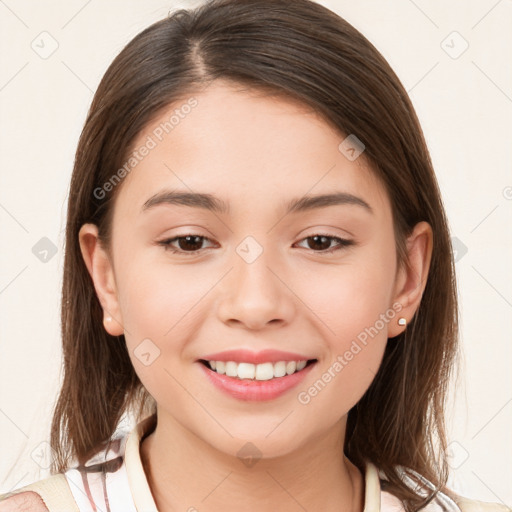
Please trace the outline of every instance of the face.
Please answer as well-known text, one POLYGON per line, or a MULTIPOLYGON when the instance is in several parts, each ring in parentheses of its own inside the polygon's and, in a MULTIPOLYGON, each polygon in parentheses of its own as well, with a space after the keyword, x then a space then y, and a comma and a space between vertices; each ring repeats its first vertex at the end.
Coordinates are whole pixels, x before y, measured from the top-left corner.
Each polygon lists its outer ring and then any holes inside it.
MULTIPOLYGON (((180 428, 225 453, 234 454, 249 440, 266 456, 284 455, 331 431, 342 431, 348 411, 359 401, 377 373, 387 341, 404 329, 396 324, 399 316, 412 317, 414 303, 405 296, 418 285, 407 286, 408 278, 397 271, 391 206, 384 188, 364 162, 364 154, 351 160, 338 148, 345 137, 302 104, 217 82, 195 97, 194 108, 184 108, 171 131, 161 133, 163 124, 189 99, 172 106, 140 134, 133 147, 153 146, 124 179, 115 202, 111 260, 99 248, 91 258, 96 290, 105 309, 115 320, 106 326, 111 334, 124 334, 134 369, 158 405, 159 422, 167 418, 169 428, 180 428), (242 349, 261 359, 238 354, 239 361, 263 363, 298 359, 315 361, 299 372, 269 380, 251 380, 251 390, 224 382, 248 383, 235 377, 219 377, 201 361, 212 355, 242 349), (165 192, 206 194, 217 199, 194 205, 191 199, 172 200, 165 192), (338 201, 305 203, 308 197, 340 194, 338 201), (290 209, 289 204, 298 199, 311 207, 290 209), (266 350, 290 353, 284 354, 259 354, 266 350), (275 384, 281 379, 291 381, 288 385, 275 384), (211 209, 212 203, 226 208, 211 209)), ((252 371, 251 365, 234 365, 235 371, 252 371)), ((88 229, 81 231, 83 246, 88 229)))

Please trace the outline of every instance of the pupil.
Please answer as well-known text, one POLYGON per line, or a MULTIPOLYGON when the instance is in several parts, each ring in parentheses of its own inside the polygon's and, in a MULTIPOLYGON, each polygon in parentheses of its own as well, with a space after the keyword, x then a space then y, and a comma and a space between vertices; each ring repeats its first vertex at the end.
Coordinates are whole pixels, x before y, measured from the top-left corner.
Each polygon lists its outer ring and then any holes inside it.
POLYGON ((179 241, 180 250, 181 249, 185 250, 190 249, 190 245, 193 245, 192 250, 196 249, 200 249, 202 237, 198 236, 187 236, 185 237, 181 237, 179 241), (191 242, 191 240, 196 240, 196 243, 191 242), (187 248, 187 244, 189 245, 187 248))
MULTIPOLYGON (((323 238, 324 242, 323 244, 318 244, 322 247, 316 247, 317 249, 322 249, 320 250, 328 249, 330 245, 330 240, 326 237, 321 235, 317 235, 309 238, 312 240, 314 240, 314 244, 313 245, 317 243, 319 239, 322 240, 323 238)), ((315 248, 315 247, 311 247, 311 248, 315 248)))

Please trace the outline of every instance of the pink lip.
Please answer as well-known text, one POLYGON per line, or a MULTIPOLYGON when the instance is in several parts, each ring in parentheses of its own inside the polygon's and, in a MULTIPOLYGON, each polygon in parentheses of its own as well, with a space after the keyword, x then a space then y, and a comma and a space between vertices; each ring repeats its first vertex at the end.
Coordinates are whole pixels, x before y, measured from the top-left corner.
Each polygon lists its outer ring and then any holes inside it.
MULTIPOLYGON (((198 364, 209 379, 217 388, 235 398, 247 401, 266 401, 274 399, 280 396, 300 383, 307 375, 315 365, 316 363, 308 365, 304 369, 289 375, 265 381, 261 381, 246 379, 240 379, 219 374, 202 363, 198 364)), ((298 360, 304 360, 304 358, 298 360)))
POLYGON ((269 349, 258 352, 254 352, 243 349, 238 349, 205 355, 202 359, 208 361, 225 361, 223 362, 233 361, 238 363, 243 362, 258 364, 267 362, 290 361, 299 361, 303 360, 307 361, 314 358, 298 354, 269 349))

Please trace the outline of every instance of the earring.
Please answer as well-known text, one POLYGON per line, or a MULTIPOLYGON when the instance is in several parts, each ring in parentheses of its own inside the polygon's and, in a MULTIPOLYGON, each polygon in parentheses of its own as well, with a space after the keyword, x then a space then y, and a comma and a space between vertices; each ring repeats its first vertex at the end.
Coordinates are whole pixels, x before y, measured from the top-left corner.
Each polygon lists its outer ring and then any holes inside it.
POLYGON ((111 322, 112 321, 112 317, 111 316, 107 316, 109 317, 106 317, 105 321, 107 322, 111 322))
POLYGON ((398 322, 398 325, 402 326, 406 326, 407 322, 406 318, 402 317, 400 319, 399 317, 397 324, 398 322))

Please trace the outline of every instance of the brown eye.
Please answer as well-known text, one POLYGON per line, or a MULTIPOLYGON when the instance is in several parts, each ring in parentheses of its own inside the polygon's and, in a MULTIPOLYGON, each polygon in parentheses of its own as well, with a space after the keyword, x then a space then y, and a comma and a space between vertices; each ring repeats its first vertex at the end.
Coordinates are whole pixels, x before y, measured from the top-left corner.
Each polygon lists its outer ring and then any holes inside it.
MULTIPOLYGON (((196 255, 204 249, 202 246, 204 241, 212 241, 208 238, 200 235, 192 234, 188 234, 161 241, 157 244, 164 246, 165 250, 169 250, 173 253, 181 255, 196 255)), ((354 244, 354 241, 324 234, 317 234, 307 237, 302 240, 307 242, 307 249, 320 253, 332 253, 354 244), (333 247, 330 245, 334 242, 338 243, 333 247)))
POLYGON ((203 249, 202 245, 205 240, 210 240, 206 237, 194 234, 190 234, 176 237, 158 242, 158 244, 164 246, 165 249, 170 251, 174 253, 185 254, 195 254, 199 252, 203 249), (177 242, 177 248, 175 245, 171 245, 177 242))
POLYGON ((349 240, 324 234, 317 234, 304 238, 303 241, 307 241, 307 247, 315 252, 326 253, 331 253, 342 249, 355 243, 351 240, 349 240), (335 241, 339 244, 331 248, 331 242, 335 241))

